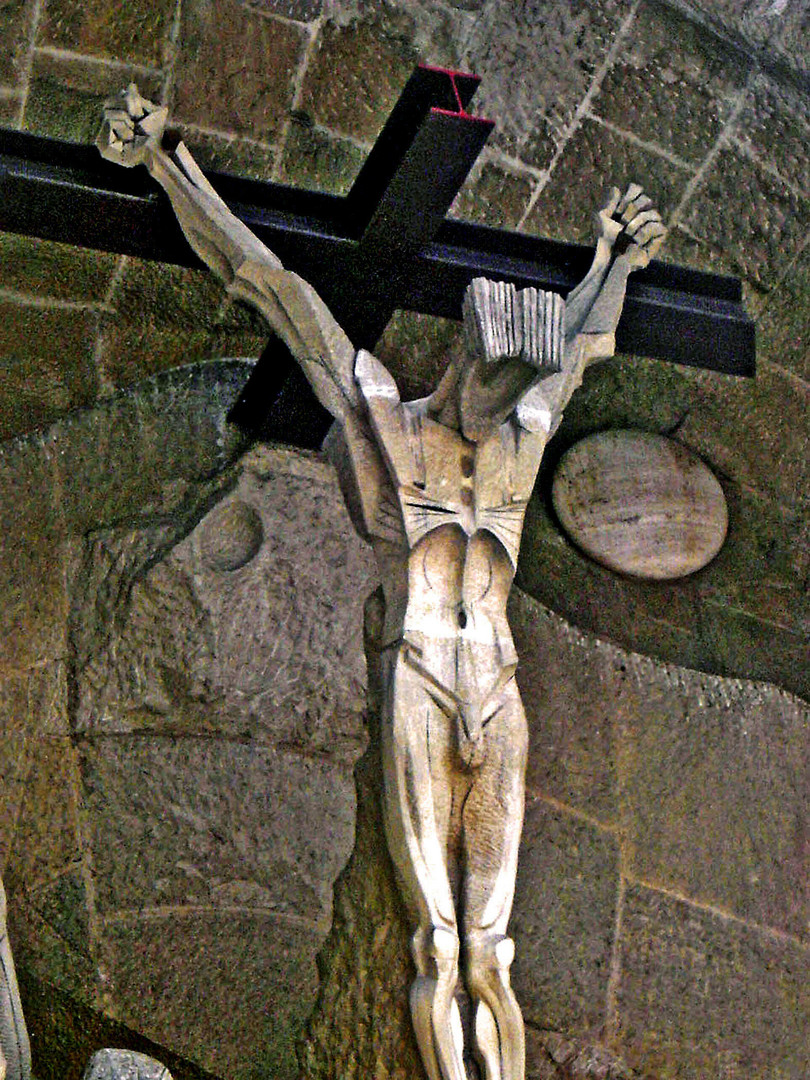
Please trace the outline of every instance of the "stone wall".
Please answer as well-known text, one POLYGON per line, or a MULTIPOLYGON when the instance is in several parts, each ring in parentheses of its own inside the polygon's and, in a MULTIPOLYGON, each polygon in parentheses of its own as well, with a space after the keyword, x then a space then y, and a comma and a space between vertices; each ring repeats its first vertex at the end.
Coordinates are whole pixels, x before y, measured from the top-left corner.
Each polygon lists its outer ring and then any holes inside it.
MULTIPOLYGON (((317 455, 275 447, 244 449, 223 418, 249 366, 233 361, 173 371, 1 449, 4 496, 0 865, 10 897, 11 930, 20 968, 220 1075, 296 1077, 296 1042, 306 1077, 418 1076, 406 1008, 408 941, 379 823, 377 741, 365 728, 362 600, 375 583, 371 555, 351 531, 330 466, 317 455)), ((576 630, 518 589, 509 612, 521 656, 520 683, 530 722, 529 794, 513 926, 518 951, 514 979, 529 1027, 531 1078, 601 1075, 671 1078, 803 1077, 810 959, 804 859, 808 708, 775 687, 706 675, 641 657, 576 630)))
MULTIPOLYGON (((171 109, 198 158, 207 166, 344 193, 417 59, 474 70, 485 78, 476 103, 499 124, 453 211, 478 222, 585 241, 603 183, 640 178, 673 226, 663 258, 740 275, 758 330, 759 373, 753 383, 627 356, 591 371, 551 447, 529 513, 512 613, 532 734, 528 813, 515 914, 516 982, 529 1025, 531 1077, 800 1080, 808 1072, 807 745, 808 695, 807 445, 810 199, 806 5, 800 0, 462 0, 232 0, 112 4, 105 0, 12 0, 0 6, 0 124, 85 142, 94 136, 102 99, 132 78, 171 109), (591 564, 561 537, 547 502, 551 469, 562 450, 590 431, 623 426, 671 434, 701 455, 720 477, 730 506, 730 538, 717 560, 695 577, 668 586, 633 583, 591 564)), ((342 513, 331 473, 319 457, 246 445, 223 420, 250 367, 211 358, 259 355, 267 331, 202 273, 0 235, 0 865, 9 893, 20 968, 227 1077, 296 1076, 295 1043, 307 1077, 385 1076, 378 1049, 400 1047, 387 1075, 412 1077, 414 1051, 399 988, 407 970, 404 931, 377 825, 375 751, 365 729, 358 609, 373 569, 342 513)), ((456 327, 398 312, 377 349, 409 397, 430 389, 456 327)))
MULTIPOLYGON (((10 0, 0 14, 0 123, 79 141, 93 140, 103 98, 135 77, 145 92, 170 104, 173 117, 205 166, 345 193, 416 60, 474 70, 484 78, 475 105, 498 125, 453 211, 474 221, 571 240, 590 240, 592 213, 607 183, 641 179, 672 226, 663 258, 742 276, 748 310, 758 323, 759 376, 753 383, 631 357, 592 370, 556 441, 530 518, 520 582, 526 590, 580 626, 651 655, 721 674, 765 678, 806 696, 808 536, 806 520, 808 369, 807 309, 810 224, 807 15, 804 0, 554 0, 262 0, 164 0, 114 5, 105 0, 10 0), (730 541, 708 571, 674 587, 629 584, 586 563, 561 538, 543 497, 554 457, 583 434, 615 425, 675 434, 721 475, 731 507, 730 541)), ((5 235, 0 247, 0 437, 27 431, 158 371, 219 356, 258 356, 267 334, 251 315, 227 303, 213 282, 201 272, 100 255, 5 235)), ((401 312, 378 347, 409 396, 432 386, 454 328, 401 312)))

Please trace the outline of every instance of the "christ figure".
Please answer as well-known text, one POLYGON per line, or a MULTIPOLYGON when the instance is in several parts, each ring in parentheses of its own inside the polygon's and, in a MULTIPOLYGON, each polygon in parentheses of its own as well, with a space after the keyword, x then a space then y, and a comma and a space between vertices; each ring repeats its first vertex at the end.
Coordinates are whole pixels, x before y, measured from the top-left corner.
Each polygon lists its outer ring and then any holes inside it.
POLYGON ((132 86, 107 107, 99 145, 104 156, 123 165, 144 164, 166 192, 192 248, 222 280, 230 296, 256 307, 287 344, 334 423, 327 441, 353 523, 375 553, 382 585, 365 606, 374 682, 381 688, 384 823, 388 846, 412 924, 413 981, 409 995, 414 1030, 428 1080, 466 1080, 463 1027, 455 995, 461 981, 472 1002, 471 1044, 486 1080, 524 1080, 523 1018, 509 981, 514 942, 507 935, 523 816, 527 726, 515 678, 517 656, 505 613, 516 566, 523 520, 543 452, 588 364, 611 356, 629 272, 648 263, 667 230, 639 185, 613 190, 598 217, 599 233, 592 265, 582 282, 566 297, 482 279, 473 280, 464 300, 464 347, 456 350, 434 392, 424 399, 402 402, 394 378, 374 355, 354 347, 314 288, 283 264, 224 204, 180 140, 165 135, 166 109, 149 104, 132 86))

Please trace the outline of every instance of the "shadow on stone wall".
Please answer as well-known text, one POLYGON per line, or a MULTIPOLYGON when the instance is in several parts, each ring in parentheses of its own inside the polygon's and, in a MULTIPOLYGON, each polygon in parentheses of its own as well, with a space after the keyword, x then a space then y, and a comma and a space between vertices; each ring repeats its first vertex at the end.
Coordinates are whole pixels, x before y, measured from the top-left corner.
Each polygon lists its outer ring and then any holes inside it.
MULTIPOLYGON (((21 972, 225 1077, 297 1076, 296 1043, 308 1077, 413 1076, 415 1053, 406 1011, 409 951, 380 826, 375 742, 367 749, 361 603, 374 584, 371 556, 351 531, 330 467, 318 456, 272 446, 246 450, 224 419, 249 365, 225 362, 173 373, 0 450, 4 547, 0 559, 0 867, 9 891, 11 933, 21 972)), ((527 1020, 532 1079, 643 1074, 676 1080, 803 1078, 810 959, 805 871, 808 707, 773 686, 708 675, 645 658, 577 630, 517 589, 509 611, 522 661, 518 677, 531 726, 527 809, 513 925, 518 950, 513 979, 527 1020)))

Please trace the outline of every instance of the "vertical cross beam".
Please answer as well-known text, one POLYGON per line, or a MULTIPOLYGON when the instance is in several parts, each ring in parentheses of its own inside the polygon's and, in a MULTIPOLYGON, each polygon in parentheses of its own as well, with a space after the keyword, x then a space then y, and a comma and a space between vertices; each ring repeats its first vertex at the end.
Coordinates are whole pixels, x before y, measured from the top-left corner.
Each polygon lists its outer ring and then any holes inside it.
MULTIPOLYGON (((480 81, 478 76, 421 65, 412 74, 345 200, 346 230, 357 239, 349 264, 337 268, 319 288, 324 300, 356 346, 372 350, 398 304, 399 283, 409 260, 434 239, 451 205, 494 126, 493 122, 470 114, 466 109, 480 81), (363 286, 370 281, 386 283, 369 293, 363 286)), ((229 418, 246 429, 270 439, 312 447, 319 446, 331 420, 315 399, 284 343, 274 337, 264 351, 229 418)))

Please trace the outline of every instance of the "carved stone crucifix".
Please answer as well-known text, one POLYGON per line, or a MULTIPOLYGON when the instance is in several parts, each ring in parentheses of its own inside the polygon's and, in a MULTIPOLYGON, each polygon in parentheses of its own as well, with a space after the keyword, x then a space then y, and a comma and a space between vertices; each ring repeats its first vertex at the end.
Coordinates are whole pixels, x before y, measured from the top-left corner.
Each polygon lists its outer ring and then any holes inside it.
POLYGON ((516 568, 523 518, 544 450, 589 362, 611 357, 629 273, 647 264, 667 232, 640 186, 613 190, 598 217, 599 234, 590 271, 565 300, 554 294, 475 279, 464 304, 465 347, 452 356, 437 389, 426 399, 402 403, 393 377, 371 353, 356 350, 314 289, 290 270, 232 214, 203 175, 183 143, 163 135, 168 112, 141 98, 134 85, 107 106, 99 146, 104 157, 128 167, 143 163, 167 193, 191 246, 223 281, 229 294, 256 307, 288 346, 335 423, 327 441, 354 526, 375 551, 382 585, 366 604, 369 680, 381 689, 384 819, 389 848, 412 923, 412 951, 417 974, 409 991, 414 1030, 429 1080, 465 1080, 464 1033, 455 995, 461 979, 473 1004, 471 1041, 486 1080, 524 1080, 523 1018, 509 982, 514 943, 507 937, 523 814, 527 727, 514 675, 518 659, 506 619, 506 603, 516 568))

